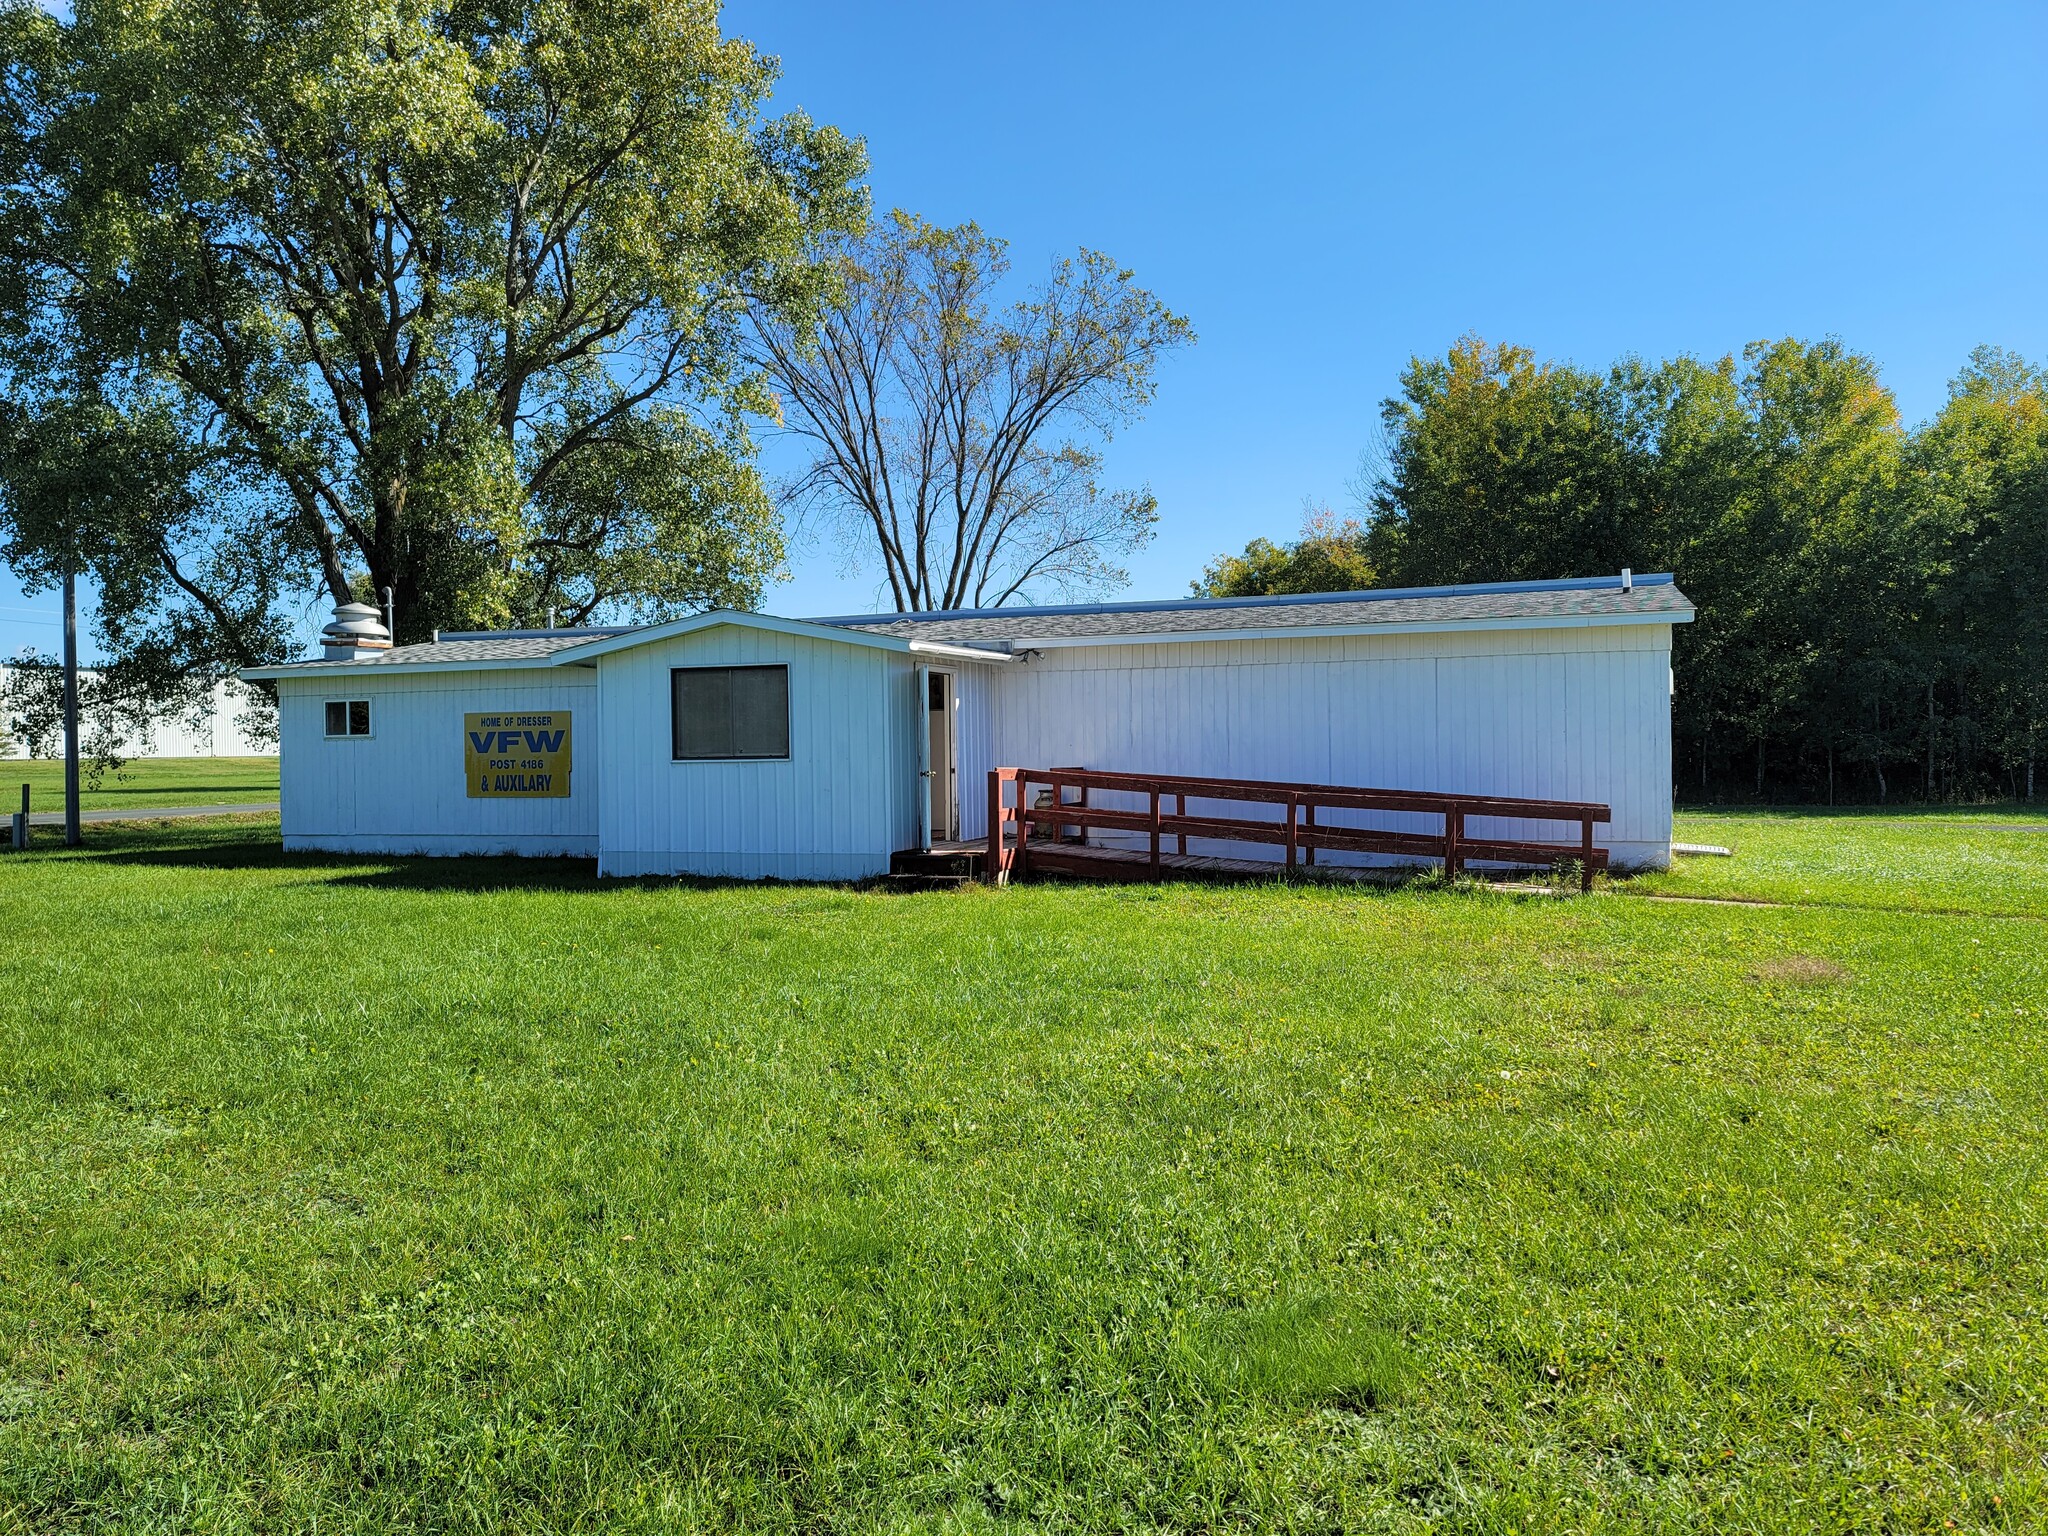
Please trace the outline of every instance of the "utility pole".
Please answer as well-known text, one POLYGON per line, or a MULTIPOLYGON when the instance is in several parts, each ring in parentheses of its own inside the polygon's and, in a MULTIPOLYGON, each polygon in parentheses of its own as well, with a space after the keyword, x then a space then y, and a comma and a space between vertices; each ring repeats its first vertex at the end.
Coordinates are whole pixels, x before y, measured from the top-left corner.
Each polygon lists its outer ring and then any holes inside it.
POLYGON ((65 739, 65 844, 70 847, 79 846, 82 840, 80 821, 80 743, 75 561, 66 565, 63 583, 63 648, 65 739))

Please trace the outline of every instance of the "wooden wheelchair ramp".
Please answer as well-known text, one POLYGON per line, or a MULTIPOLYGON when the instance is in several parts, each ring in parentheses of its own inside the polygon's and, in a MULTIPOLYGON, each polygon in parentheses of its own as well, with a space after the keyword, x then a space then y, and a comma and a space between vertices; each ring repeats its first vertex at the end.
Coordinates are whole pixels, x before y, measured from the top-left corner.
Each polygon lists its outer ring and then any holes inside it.
POLYGON ((1593 827, 1612 820, 1609 806, 1590 803, 1251 780, 1105 772, 1080 768, 1001 768, 988 775, 988 836, 981 870, 988 878, 1025 878, 1035 871, 1098 879, 1269 878, 1280 873, 1372 879, 1399 873, 1399 867, 1438 863, 1453 877, 1476 864, 1517 870, 1575 864, 1584 890, 1608 863, 1608 850, 1595 844, 1593 827), (1575 823, 1578 836, 1556 840, 1501 834, 1474 822, 1575 823), (1318 852, 1377 855, 1388 863, 1317 865, 1318 852), (1283 850, 1280 859, 1235 856, 1218 845, 1259 845, 1283 850), (1397 818, 1407 825, 1396 829, 1369 824, 1397 818))

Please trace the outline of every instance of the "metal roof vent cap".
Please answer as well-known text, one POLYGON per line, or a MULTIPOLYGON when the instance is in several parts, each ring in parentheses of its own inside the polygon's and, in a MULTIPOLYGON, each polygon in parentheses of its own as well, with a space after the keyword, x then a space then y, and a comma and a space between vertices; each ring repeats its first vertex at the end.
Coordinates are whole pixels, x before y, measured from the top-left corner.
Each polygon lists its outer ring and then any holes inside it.
POLYGON ((338 605, 334 611, 334 618, 322 632, 324 659, 332 661, 358 660, 391 651, 392 638, 377 609, 369 604, 351 602, 338 605))

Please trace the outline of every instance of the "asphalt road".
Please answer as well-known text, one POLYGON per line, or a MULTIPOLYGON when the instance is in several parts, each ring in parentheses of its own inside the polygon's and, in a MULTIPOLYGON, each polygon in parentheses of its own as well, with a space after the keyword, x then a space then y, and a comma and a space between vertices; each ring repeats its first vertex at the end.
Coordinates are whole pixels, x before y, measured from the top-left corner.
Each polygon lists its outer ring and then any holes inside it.
MULTIPOLYGON (((83 810, 80 817, 82 823, 137 821, 274 812, 279 809, 278 802, 83 810)), ((32 827, 63 826, 64 814, 58 812, 33 812, 29 819, 32 827)), ((0 832, 4 832, 4 820, 0 820, 0 832)))

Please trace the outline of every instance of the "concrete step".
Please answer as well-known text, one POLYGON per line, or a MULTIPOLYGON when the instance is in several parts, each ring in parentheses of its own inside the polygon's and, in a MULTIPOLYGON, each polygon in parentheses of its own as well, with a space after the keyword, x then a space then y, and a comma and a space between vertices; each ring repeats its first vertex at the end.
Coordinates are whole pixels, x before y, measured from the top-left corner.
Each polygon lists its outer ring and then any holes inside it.
POLYGON ((902 850, 892 855, 890 876, 947 878, 961 880, 978 878, 986 858, 985 849, 902 850))
POLYGON ((882 884, 892 890, 906 892, 956 889, 976 882, 972 876, 945 874, 909 874, 893 873, 883 878, 882 884))

